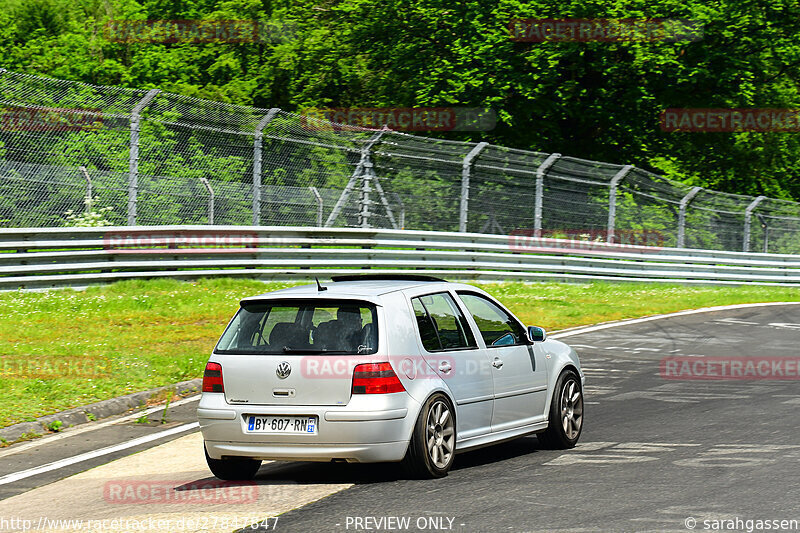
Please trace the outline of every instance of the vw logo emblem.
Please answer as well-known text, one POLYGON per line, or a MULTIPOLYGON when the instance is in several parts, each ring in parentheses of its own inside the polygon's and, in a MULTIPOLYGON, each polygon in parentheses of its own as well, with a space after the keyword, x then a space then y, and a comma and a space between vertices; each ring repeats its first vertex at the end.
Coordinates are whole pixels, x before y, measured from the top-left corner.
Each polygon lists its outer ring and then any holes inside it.
POLYGON ((279 379, 285 379, 290 375, 291 371, 291 367, 289 363, 284 361, 284 362, 279 363, 276 370, 276 374, 279 379))

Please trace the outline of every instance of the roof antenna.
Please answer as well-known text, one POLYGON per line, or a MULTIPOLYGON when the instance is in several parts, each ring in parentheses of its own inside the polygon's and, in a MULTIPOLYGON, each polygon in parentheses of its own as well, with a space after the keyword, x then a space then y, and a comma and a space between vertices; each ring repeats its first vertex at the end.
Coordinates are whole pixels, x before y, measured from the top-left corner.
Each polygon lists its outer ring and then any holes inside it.
POLYGON ((322 286, 319 281, 317 277, 315 277, 315 279, 317 286, 319 292, 327 290, 327 287, 322 286))

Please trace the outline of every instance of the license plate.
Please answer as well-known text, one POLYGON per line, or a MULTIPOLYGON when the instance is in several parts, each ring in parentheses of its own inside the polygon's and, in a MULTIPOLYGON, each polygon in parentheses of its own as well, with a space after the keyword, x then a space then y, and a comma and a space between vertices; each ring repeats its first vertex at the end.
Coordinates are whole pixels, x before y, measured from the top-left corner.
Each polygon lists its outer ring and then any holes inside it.
POLYGON ((298 434, 316 434, 317 430, 317 417, 301 416, 292 416, 248 415, 246 418, 246 423, 245 432, 250 433, 298 434))

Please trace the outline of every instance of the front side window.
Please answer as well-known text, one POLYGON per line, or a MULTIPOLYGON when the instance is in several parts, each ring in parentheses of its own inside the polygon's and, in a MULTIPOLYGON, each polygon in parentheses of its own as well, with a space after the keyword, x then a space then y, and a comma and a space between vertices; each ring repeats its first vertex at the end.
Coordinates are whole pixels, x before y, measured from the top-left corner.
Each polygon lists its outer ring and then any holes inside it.
POLYGON ((377 352, 377 318, 375 305, 364 302, 325 300, 287 301, 253 302, 244 304, 220 339, 215 351, 222 354, 322 354, 326 353, 345 354, 371 354, 377 352))
POLYGON ((477 348, 474 337, 463 315, 447 292, 412 298, 412 304, 417 322, 423 347, 430 352, 471 348, 477 348))
POLYGON ((508 313, 493 302, 480 295, 466 292, 458 292, 459 296, 472 316, 487 347, 526 344, 527 340, 525 329, 512 317, 508 313))

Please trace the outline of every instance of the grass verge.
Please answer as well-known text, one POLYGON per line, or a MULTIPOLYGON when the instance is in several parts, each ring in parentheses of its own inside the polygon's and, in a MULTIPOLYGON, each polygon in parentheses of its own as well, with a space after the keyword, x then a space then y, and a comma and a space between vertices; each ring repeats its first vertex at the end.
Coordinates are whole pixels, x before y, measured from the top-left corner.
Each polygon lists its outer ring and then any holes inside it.
MULTIPOLYGON (((0 293, 0 427, 93 402, 201 376, 207 357, 242 297, 287 287, 288 283, 264 283, 253 280, 219 278, 189 282, 169 280, 129 281, 78 291, 66 290, 0 293)), ((704 287, 651 284, 540 284, 501 283, 479 285, 502 301, 526 323, 543 326, 549 330, 717 305, 777 301, 800 301, 800 289, 772 287, 704 287)))

